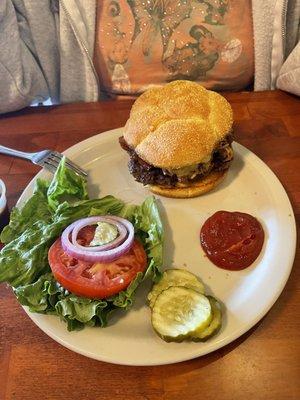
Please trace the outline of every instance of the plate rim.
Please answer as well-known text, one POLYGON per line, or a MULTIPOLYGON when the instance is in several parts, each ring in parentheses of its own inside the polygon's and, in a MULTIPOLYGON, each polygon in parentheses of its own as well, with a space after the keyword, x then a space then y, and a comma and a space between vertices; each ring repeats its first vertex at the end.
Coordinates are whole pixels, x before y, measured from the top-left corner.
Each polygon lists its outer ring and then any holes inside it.
MULTIPOLYGON (((74 352, 99 361, 120 365, 135 366, 149 366, 166 365, 178 363, 194 359, 211 353, 233 342, 252 328, 268 313, 280 296, 290 276, 294 263, 296 250, 297 238, 296 222, 293 207, 286 191, 283 185, 279 179, 269 166, 253 152, 243 145, 237 142, 233 142, 235 146, 243 151, 249 151, 254 158, 256 162, 262 166, 277 182, 284 196, 286 204, 289 208, 291 218, 290 219, 291 236, 294 242, 290 244, 292 250, 288 262, 286 263, 289 267, 276 293, 272 296, 272 300, 260 312, 256 317, 239 329, 237 329, 229 336, 202 351, 201 354, 194 354, 193 356, 179 357, 177 360, 156 362, 158 361, 140 363, 142 362, 125 362, 84 350, 66 341, 50 331, 39 320, 40 314, 30 312, 27 306, 22 307, 31 320, 48 336, 61 345, 74 352)), ((122 132, 123 127, 119 127, 111 130, 101 132, 87 138, 71 146, 62 152, 67 156, 71 156, 79 151, 79 147, 86 152, 97 139, 109 136, 122 132)), ((48 173, 42 168, 30 181, 23 190, 16 204, 17 207, 22 204, 27 197, 25 191, 32 189, 37 179, 42 178, 48 173)))

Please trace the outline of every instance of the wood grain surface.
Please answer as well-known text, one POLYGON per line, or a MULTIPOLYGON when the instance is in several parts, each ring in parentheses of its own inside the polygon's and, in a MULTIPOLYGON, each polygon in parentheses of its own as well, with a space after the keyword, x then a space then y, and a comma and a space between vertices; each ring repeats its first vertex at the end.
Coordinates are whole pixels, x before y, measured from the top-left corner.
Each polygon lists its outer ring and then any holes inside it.
MULTIPOLYGON (((298 248, 292 273, 282 294, 270 311, 254 328, 232 343, 213 353, 191 361, 166 366, 150 367, 128 367, 99 362, 77 354, 61 346, 48 337, 30 320, 16 300, 10 288, 5 284, 0 284, 0 400, 58 399, 129 400, 183 400, 187 399, 222 400, 287 400, 300 398, 300 292, 299 287, 300 253, 298 248)), ((292 203, 298 224, 300 215, 300 99, 279 91, 254 93, 231 93, 226 95, 234 110, 236 140, 257 154, 276 174, 285 188, 292 203)), ((49 148, 61 151, 78 142, 100 132, 123 126, 128 117, 132 101, 78 104, 28 109, 0 117, 0 144, 27 151, 36 151, 43 148, 49 148)), ((27 162, 0 155, 0 176, 7 186, 9 206, 13 206, 25 187, 40 168, 27 162)))

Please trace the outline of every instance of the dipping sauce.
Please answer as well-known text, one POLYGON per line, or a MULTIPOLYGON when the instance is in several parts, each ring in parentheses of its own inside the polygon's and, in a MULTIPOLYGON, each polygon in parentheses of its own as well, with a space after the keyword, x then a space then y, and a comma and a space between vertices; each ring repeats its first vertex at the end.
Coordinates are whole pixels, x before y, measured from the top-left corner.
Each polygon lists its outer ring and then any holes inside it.
POLYGON ((207 256, 215 265, 221 268, 229 270, 241 270, 251 265, 256 259, 260 253, 264 242, 264 232, 260 223, 256 218, 249 214, 240 212, 236 212, 218 211, 209 218, 205 222, 201 229, 200 236, 201 245, 207 256))
POLYGON ((7 204, 2 212, 1 211, 0 218, 0 233, 1 233, 3 229, 7 224, 8 226, 9 220, 9 210, 7 204))
POLYGON ((7 204, 6 195, 6 188, 4 183, 0 178, 0 234, 2 230, 8 223, 9 221, 9 212, 7 204))

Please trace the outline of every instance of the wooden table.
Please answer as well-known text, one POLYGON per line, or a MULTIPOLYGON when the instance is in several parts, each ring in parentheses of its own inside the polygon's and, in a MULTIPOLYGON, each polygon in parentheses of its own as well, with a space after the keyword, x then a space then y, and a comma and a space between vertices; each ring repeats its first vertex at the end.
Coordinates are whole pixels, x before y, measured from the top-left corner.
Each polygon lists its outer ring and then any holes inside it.
MULTIPOLYGON (((300 398, 300 313, 300 293, 299 289, 300 271, 299 248, 294 267, 284 291, 269 313, 253 328, 236 341, 213 353, 197 359, 173 365, 154 367, 130 367, 113 365, 92 360, 72 352, 56 343, 33 324, 16 300, 10 288, 2 283, 0 287, 0 400, 50 399, 153 400, 159 399, 252 400, 288 400, 300 398)), ((300 156, 300 99, 279 91, 256 93, 234 93, 225 95, 233 107, 235 118, 235 132, 237 140, 254 152, 268 164, 282 182, 291 200, 298 223, 300 212, 299 160, 300 156)), ((126 101, 57 106, 48 108, 32 108, 0 117, 0 144, 31 151, 43 148, 52 148, 61 151, 78 142, 97 133, 121 126, 125 123, 132 103, 126 101)), ((9 205, 13 206, 24 188, 39 169, 24 161, 0 156, 0 175, 7 185, 9 205)))

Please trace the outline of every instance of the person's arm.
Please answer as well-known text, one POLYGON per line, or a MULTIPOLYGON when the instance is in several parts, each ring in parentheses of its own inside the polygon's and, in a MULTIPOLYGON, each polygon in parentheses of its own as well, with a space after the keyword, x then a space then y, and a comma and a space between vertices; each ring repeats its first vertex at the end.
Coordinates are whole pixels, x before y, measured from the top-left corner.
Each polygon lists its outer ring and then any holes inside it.
POLYGON ((285 34, 286 40, 284 48, 285 48, 285 60, 278 73, 276 81, 276 87, 280 89, 300 96, 300 0, 289 0, 286 17, 285 34))
POLYGON ((277 88, 300 96, 300 40, 282 66, 279 73, 276 83, 277 88))
MULTIPOLYGON (((17 110, 29 105, 35 101, 45 101, 49 96, 49 90, 48 85, 38 58, 32 35, 31 29, 29 25, 23 1, 15 0, 1 0, 0 3, 0 113, 17 110)), ((40 6, 43 7, 43 1, 40 6)))

